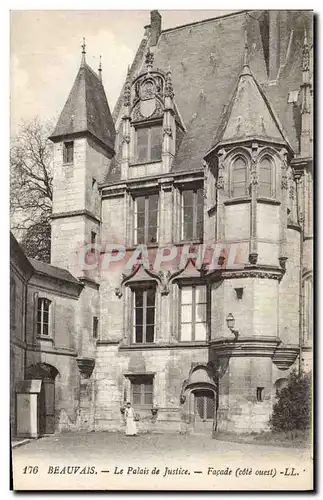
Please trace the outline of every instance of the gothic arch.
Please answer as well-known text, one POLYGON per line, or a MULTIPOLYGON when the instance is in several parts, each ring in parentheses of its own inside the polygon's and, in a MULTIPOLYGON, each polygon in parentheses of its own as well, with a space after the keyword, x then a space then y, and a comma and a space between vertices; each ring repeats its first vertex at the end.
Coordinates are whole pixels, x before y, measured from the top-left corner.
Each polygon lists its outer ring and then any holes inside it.
POLYGON ((59 371, 53 366, 47 363, 41 362, 38 363, 33 365, 31 365, 27 368, 26 377, 28 379, 46 379, 55 380, 58 374, 59 376, 59 371))

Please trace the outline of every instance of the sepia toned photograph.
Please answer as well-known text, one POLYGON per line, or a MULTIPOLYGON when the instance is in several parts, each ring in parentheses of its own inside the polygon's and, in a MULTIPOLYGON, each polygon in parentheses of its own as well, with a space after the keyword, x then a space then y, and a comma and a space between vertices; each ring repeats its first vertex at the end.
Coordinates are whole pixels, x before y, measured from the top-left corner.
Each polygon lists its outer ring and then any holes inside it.
POLYGON ((12 10, 10 14, 10 430, 13 490, 18 491, 229 491, 314 491, 313 395, 313 167, 314 13, 310 10, 159 10, 12 10))

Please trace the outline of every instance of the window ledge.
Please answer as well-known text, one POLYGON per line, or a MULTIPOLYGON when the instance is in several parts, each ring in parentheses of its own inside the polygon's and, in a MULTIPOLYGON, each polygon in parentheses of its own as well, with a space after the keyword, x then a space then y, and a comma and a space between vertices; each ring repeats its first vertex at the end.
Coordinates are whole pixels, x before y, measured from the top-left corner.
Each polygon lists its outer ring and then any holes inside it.
POLYGON ((249 197, 243 197, 239 198, 231 198, 223 201, 224 205, 231 205, 236 204, 249 203, 251 202, 251 198, 249 197))
POLYGON ((154 405, 152 404, 143 405, 139 405, 132 403, 133 410, 134 409, 140 411, 148 411, 150 412, 153 407, 154 409, 154 405))
POLYGON ((150 160, 143 162, 139 162, 131 163, 130 162, 129 167, 133 167, 149 165, 151 164, 162 163, 162 159, 157 159, 159 160, 150 160))
POLYGON ((36 339, 41 340, 49 341, 49 342, 53 343, 53 337, 49 335, 48 336, 46 335, 38 335, 37 334, 36 339))
POLYGON ((262 197, 257 197, 257 202, 261 203, 265 203, 275 205, 280 205, 281 203, 280 201, 274 198, 262 197))
POLYGON ((74 162, 63 162, 64 167, 65 166, 69 166, 74 165, 74 162))
POLYGON ((191 240, 181 240, 179 241, 179 245, 183 245, 187 244, 194 245, 198 245, 203 244, 203 240, 197 239, 193 239, 191 240))
POLYGON ((155 350, 160 349, 181 349, 186 348, 190 349, 195 348, 204 348, 208 347, 209 343, 208 341, 178 341, 176 342, 171 342, 163 344, 156 344, 158 343, 150 344, 125 344, 119 346, 119 350, 127 351, 140 350, 147 350, 151 349, 155 350))
POLYGON ((136 250, 138 246, 143 245, 144 245, 148 248, 157 248, 159 247, 159 243, 157 242, 155 243, 139 243, 132 245, 126 247, 126 251, 132 251, 136 250))

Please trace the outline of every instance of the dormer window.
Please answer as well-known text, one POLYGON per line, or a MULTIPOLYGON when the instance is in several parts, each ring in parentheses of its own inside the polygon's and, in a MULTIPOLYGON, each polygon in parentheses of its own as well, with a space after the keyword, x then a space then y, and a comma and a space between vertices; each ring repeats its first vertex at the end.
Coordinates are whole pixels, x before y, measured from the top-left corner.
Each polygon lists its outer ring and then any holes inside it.
POLYGON ((161 160, 162 148, 162 129, 160 125, 155 125, 147 127, 138 127, 136 130, 136 162, 141 163, 145 163, 150 162, 157 161, 161 160))
POLYGON ((72 141, 68 141, 70 142, 64 142, 63 149, 63 159, 64 163, 73 163, 74 159, 74 142, 72 141))

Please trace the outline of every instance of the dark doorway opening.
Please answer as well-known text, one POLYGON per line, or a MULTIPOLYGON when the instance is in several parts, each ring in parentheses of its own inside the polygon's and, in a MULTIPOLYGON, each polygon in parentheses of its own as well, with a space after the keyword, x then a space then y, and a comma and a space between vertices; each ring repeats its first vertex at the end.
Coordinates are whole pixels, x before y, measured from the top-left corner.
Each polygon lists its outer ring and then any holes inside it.
POLYGON ((212 432, 215 415, 215 395, 213 391, 205 389, 203 390, 198 390, 194 392, 194 404, 195 426, 195 430, 198 431, 212 432))
POLYGON ((57 369, 51 365, 44 363, 38 363, 37 365, 33 365, 28 368, 27 375, 27 379, 35 379, 42 380, 42 385, 40 394, 38 400, 38 427, 40 435, 49 434, 53 434, 55 431, 55 379, 58 373, 57 369))

